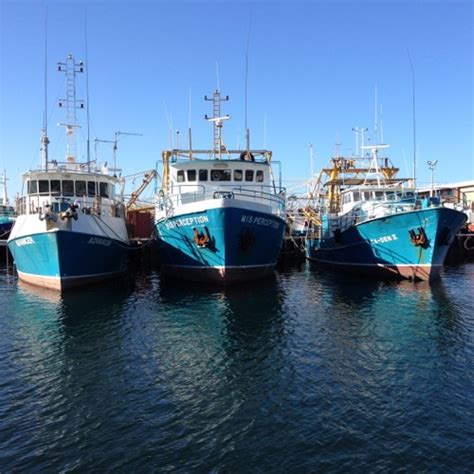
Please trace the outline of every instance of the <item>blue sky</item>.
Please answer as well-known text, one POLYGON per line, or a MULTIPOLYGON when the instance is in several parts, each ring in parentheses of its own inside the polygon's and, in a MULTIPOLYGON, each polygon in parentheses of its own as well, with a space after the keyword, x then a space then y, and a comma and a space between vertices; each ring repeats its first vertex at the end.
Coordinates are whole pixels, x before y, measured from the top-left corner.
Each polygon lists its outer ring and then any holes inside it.
MULTIPOLYGON (((249 24, 248 123, 251 130, 251 147, 273 149, 275 160, 281 161, 284 180, 290 189, 309 176, 309 143, 314 145, 316 170, 327 164, 339 139, 342 154, 354 154, 355 138, 352 127, 369 127, 368 135, 374 142, 374 98, 376 86, 379 105, 383 110, 384 142, 391 144, 389 155, 407 177, 413 167, 412 82, 407 47, 411 53, 415 69, 418 157, 417 176, 420 185, 431 180, 426 160, 439 160, 434 181, 449 182, 474 179, 473 126, 473 3, 467 0, 433 1, 209 1, 93 1, 89 2, 0 0, 1 42, 0 167, 8 170, 10 195, 20 190, 20 174, 40 163, 39 140, 43 114, 44 16, 48 5, 48 98, 50 157, 63 161, 65 149, 64 130, 55 124, 63 119, 55 103, 64 95, 64 76, 56 71, 56 63, 71 53, 79 60, 85 60, 84 13, 87 8, 88 50, 91 138, 111 140, 117 130, 144 134, 121 138, 117 160, 125 175, 153 168, 170 141, 170 120, 175 138, 178 129, 183 147, 190 114, 194 147, 211 147, 212 127, 202 119, 205 113, 211 114, 211 104, 201 99, 216 88, 218 74, 221 91, 231 97, 222 110, 233 118, 224 125, 224 140, 230 148, 244 143, 245 62, 249 24)), ((103 144, 98 147, 98 160, 112 162, 111 146, 103 144)), ((78 97, 86 97, 85 77, 78 77, 78 97)), ((85 138, 86 115, 79 112, 78 117, 83 126, 79 141, 85 138)))

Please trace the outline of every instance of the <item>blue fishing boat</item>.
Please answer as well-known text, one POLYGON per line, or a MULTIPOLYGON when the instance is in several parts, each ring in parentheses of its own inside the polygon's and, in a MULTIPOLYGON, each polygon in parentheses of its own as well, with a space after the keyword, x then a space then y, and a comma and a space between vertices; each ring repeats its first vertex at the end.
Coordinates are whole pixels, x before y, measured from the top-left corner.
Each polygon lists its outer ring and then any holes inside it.
POLYGON ((59 63, 59 71, 66 73, 66 99, 59 104, 66 108, 66 120, 64 124, 67 136, 66 161, 49 160, 46 121, 43 126, 42 147, 42 167, 23 174, 23 193, 18 202, 18 216, 9 237, 8 246, 14 258, 20 280, 40 286, 61 290, 113 277, 124 272, 129 244, 125 221, 125 208, 123 202, 123 180, 114 175, 117 171, 90 161, 80 163, 76 161, 75 128, 79 127, 76 120, 76 109, 84 109, 84 103, 76 99, 75 90, 76 75, 84 70, 83 62, 77 63, 70 54, 66 61, 59 63))
POLYGON ((222 125, 230 116, 221 117, 220 112, 221 93, 217 90, 213 94, 213 117, 207 119, 214 125, 214 147, 210 150, 192 150, 191 142, 188 150, 176 149, 163 151, 163 164, 162 187, 158 194, 155 217, 155 229, 161 257, 163 274, 204 282, 230 283, 267 276, 273 272, 281 249, 285 227, 285 206, 284 189, 274 181, 272 169, 272 152, 267 150, 250 150, 247 131, 247 147, 243 150, 228 150, 222 139, 222 125))
POLYGON ((378 151, 388 145, 370 146, 370 157, 333 158, 331 167, 322 170, 318 184, 318 201, 314 203, 309 235, 306 241, 306 256, 310 261, 329 266, 337 270, 350 271, 388 279, 432 280, 438 276, 451 243, 467 218, 460 204, 444 204, 434 197, 420 200, 414 189, 406 186, 408 180, 395 177, 398 171, 388 158, 379 158, 378 151), (328 180, 323 183, 324 175, 328 180))

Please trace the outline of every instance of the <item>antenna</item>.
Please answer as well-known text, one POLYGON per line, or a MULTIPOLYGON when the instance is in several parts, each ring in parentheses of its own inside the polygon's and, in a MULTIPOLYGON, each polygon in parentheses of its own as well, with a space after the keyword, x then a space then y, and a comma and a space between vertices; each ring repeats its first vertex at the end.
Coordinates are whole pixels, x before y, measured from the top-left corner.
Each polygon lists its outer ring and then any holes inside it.
POLYGON ((44 54, 44 98, 43 125, 41 141, 42 161, 42 167, 46 172, 48 169, 48 150, 49 140, 47 134, 47 48, 47 31, 48 9, 46 5, 45 14, 45 31, 44 54))
POLYGON ((173 143, 172 132, 173 128, 170 119, 165 101, 163 101, 164 109, 165 109, 165 113, 168 125, 169 139, 169 147, 170 149, 173 148, 173 143))
POLYGON ((340 153, 340 148, 343 143, 341 140, 339 132, 337 132, 336 137, 335 150, 336 158, 338 158, 340 153))
POLYGON ((115 135, 113 149, 113 158, 114 164, 113 162, 114 167, 113 168, 115 178, 116 176, 116 170, 117 172, 116 163, 116 157, 118 146, 119 137, 122 136, 144 136, 140 133, 118 131, 113 135, 115 135))
POLYGON ((265 150, 266 146, 266 142, 267 126, 267 115, 265 111, 264 116, 263 133, 263 147, 265 150))
POLYGON ((358 142, 359 136, 359 127, 353 127, 352 130, 355 134, 356 145, 355 150, 355 155, 358 156, 359 156, 359 140, 358 142))
POLYGON ((310 167, 311 179, 313 179, 314 171, 314 155, 313 144, 310 143, 309 147, 310 155, 310 167))
POLYGON ((84 24, 85 46, 85 50, 86 72, 85 76, 86 80, 86 103, 87 109, 86 107, 87 130, 87 168, 90 173, 90 112, 89 89, 89 76, 88 72, 89 68, 88 57, 88 47, 87 24, 87 7, 84 10, 84 24))
POLYGON ((248 121, 248 62, 249 50, 250 38, 251 28, 252 16, 250 11, 249 25, 248 32, 246 49, 245 64, 245 119, 246 141, 246 149, 248 153, 250 146, 249 140, 248 121))
POLYGON ((115 144, 115 141, 113 140, 108 140, 98 139, 97 136, 94 140, 94 144, 95 158, 96 164, 98 159, 97 157, 98 143, 106 143, 115 144))
POLYGON ((380 139, 381 143, 384 143, 383 124, 383 107, 381 103, 380 108, 380 139))
POLYGON ((191 86, 189 89, 188 110, 189 110, 188 115, 188 130, 189 150, 189 159, 191 160, 193 159, 192 154, 192 142, 191 121, 191 108, 192 104, 191 97, 191 86))
POLYGON ((375 92, 374 115, 374 135, 375 141, 377 141, 378 125, 378 112, 377 95, 378 91, 377 88, 377 83, 375 83, 375 89, 374 94, 375 92))
POLYGON ((219 77, 219 68, 218 61, 216 61, 216 76, 217 86, 217 90, 220 90, 219 77))
POLYGON ((410 52, 407 47, 407 51, 409 59, 412 77, 412 103, 413 125, 413 187, 416 188, 416 168, 417 163, 416 140, 416 128, 415 105, 415 77, 413 64, 410 52))
POLYGON ((361 128, 357 126, 352 128, 352 131, 355 132, 356 144, 356 156, 361 156, 360 149, 363 148, 364 144, 364 135, 367 130, 368 132, 368 128, 361 128), (361 146, 359 146, 359 133, 361 136, 361 146))

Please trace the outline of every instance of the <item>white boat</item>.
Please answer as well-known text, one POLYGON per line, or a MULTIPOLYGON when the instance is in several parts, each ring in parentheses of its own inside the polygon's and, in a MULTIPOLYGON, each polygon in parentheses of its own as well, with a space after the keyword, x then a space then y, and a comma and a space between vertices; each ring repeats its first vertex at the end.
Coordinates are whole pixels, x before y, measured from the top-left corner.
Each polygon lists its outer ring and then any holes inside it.
POLYGON ((65 62, 59 63, 59 71, 66 73, 66 99, 60 102, 66 109, 66 119, 67 147, 66 159, 63 163, 48 158, 48 140, 46 122, 43 127, 42 148, 42 167, 23 174, 23 189, 17 210, 18 215, 8 240, 8 246, 14 258, 20 280, 39 286, 61 290, 113 277, 126 271, 126 261, 129 244, 125 220, 125 208, 123 202, 123 180, 109 173, 116 170, 99 167, 88 159, 84 164, 76 162, 74 129, 78 127, 76 119, 76 108, 84 108, 83 102, 76 99, 75 90, 76 73, 84 72, 83 62, 77 63, 70 54, 65 62))

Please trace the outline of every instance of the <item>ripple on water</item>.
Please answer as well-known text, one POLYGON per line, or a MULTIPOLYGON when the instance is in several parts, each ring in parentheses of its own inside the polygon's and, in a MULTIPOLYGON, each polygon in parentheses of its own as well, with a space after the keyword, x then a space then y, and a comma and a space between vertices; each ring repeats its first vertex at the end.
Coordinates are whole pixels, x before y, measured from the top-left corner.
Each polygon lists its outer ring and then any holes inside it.
POLYGON ((442 280, 432 284, 401 282, 384 283, 327 273, 304 266, 282 270, 272 279, 221 290, 177 282, 162 282, 158 273, 151 271, 133 274, 130 278, 60 295, 18 284, 0 273, 0 400, 0 464, 4 470, 121 470, 278 472, 328 470, 339 472, 350 470, 390 471, 398 469, 472 471, 472 422, 474 383, 473 315, 470 309, 474 283, 474 265, 445 269, 442 280))

